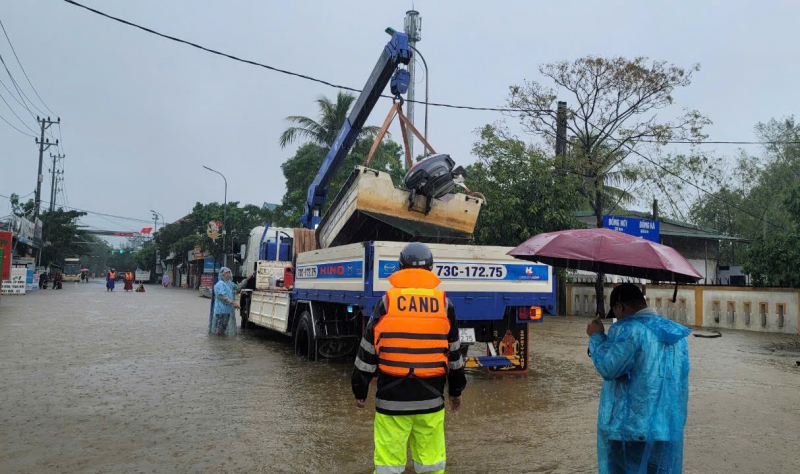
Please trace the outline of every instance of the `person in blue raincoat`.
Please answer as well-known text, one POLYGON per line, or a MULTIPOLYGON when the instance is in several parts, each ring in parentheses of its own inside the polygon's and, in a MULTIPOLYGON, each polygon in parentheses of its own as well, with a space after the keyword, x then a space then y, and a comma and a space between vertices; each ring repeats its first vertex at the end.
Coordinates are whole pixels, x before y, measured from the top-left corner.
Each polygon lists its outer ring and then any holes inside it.
POLYGON ((654 310, 649 308, 641 291, 637 286, 629 283, 617 286, 611 293, 609 317, 616 317, 619 321, 611 325, 607 337, 602 323, 597 317, 588 324, 589 347, 593 364, 604 380, 600 396, 597 429, 598 470, 600 474, 635 473, 682 473, 683 455, 683 433, 687 417, 689 362, 688 347, 686 338, 690 332, 686 327, 659 316, 654 310))
POLYGON ((218 335, 233 335, 237 333, 235 317, 235 309, 239 308, 239 304, 235 301, 235 295, 247 282, 252 276, 250 276, 238 285, 232 282, 231 270, 227 267, 220 268, 220 279, 214 286, 215 299, 214 303, 213 312, 209 324, 209 332, 218 335))

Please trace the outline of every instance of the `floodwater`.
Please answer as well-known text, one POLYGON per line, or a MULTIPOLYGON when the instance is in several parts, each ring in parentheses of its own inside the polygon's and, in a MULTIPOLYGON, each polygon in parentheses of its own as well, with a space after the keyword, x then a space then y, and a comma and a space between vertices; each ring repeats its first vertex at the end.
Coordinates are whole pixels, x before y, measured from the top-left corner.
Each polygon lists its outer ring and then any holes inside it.
MULTIPOLYGON (((227 340, 206 335, 209 300, 192 291, 149 286, 147 293, 106 292, 101 282, 94 282, 20 296, 3 296, 0 314, 0 472, 29 473, 159 473, 163 472, 368 473, 372 470, 372 426, 374 391, 367 409, 355 408, 349 385, 351 362, 313 363, 294 357, 288 339, 263 332, 249 332, 227 340)), ((601 383, 586 355, 585 319, 551 317, 531 331, 532 369, 528 376, 494 377, 471 371, 461 412, 447 415, 448 473, 565 473, 594 471, 597 397, 601 383)), ((799 473, 800 397, 800 342, 797 337, 727 331, 718 339, 689 338, 692 365, 689 422, 686 430, 685 473, 799 473)))

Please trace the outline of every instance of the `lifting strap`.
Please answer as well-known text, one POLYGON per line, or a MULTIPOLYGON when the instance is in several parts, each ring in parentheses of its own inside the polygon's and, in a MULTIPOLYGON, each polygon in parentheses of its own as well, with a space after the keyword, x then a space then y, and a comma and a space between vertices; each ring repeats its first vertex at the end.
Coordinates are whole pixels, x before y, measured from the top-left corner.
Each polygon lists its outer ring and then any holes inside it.
POLYGON ((400 120, 400 127, 403 138, 407 169, 410 169, 413 165, 413 161, 409 147, 408 136, 406 127, 410 128, 412 132, 432 155, 436 153, 432 147, 402 112, 402 102, 396 102, 391 107, 385 119, 374 140, 368 155, 363 165, 368 166, 383 139, 388 131, 388 129, 396 114, 400 120))

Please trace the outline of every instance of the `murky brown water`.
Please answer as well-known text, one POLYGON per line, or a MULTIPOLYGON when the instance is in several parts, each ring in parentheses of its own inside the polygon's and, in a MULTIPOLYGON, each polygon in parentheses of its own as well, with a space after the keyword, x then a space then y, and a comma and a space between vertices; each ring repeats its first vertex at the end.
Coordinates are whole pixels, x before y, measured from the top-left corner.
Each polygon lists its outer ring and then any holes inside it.
MULTIPOLYGON (((2 297, 0 318, 0 472, 178 472, 369 473, 372 468, 372 409, 356 410, 349 387, 350 363, 312 363, 294 358, 288 340, 265 333, 246 334, 235 339, 209 338, 206 333, 209 300, 198 297, 196 292, 149 287, 146 294, 106 293, 100 282, 19 297, 2 297)), ((585 320, 553 318, 533 328, 533 370, 525 377, 490 377, 481 372, 471 372, 461 413, 447 415, 448 473, 593 472, 595 463, 595 420, 600 381, 586 355, 585 320)), ((701 473, 728 472, 800 472, 800 376, 798 338, 728 331, 719 339, 689 338, 692 363, 689 425, 686 432, 685 472, 701 473)))

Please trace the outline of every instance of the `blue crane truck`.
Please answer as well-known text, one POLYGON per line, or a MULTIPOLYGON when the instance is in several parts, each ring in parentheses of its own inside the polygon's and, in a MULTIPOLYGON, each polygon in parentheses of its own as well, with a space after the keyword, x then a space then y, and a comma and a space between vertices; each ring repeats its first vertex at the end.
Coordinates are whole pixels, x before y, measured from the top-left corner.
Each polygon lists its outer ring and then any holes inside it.
POLYGON ((413 212, 414 193, 406 210, 406 201, 399 204, 406 214, 400 217, 375 214, 380 207, 389 209, 410 193, 393 188, 386 172, 358 166, 325 215, 321 217, 331 179, 341 165, 373 108, 388 84, 396 101, 401 101, 408 85, 408 72, 400 66, 410 62, 408 39, 404 33, 387 30, 392 36, 309 189, 302 222, 305 229, 316 230, 317 243, 326 248, 293 253, 299 232, 267 226, 253 230, 248 248, 248 263, 256 260, 257 288, 247 295, 246 324, 279 332, 293 339, 296 354, 313 360, 353 356, 376 303, 390 287, 387 277, 399 269, 398 255, 408 241, 428 242, 434 256, 434 272, 442 281, 441 287, 455 306, 465 356, 470 345, 486 343, 486 355, 467 357, 465 365, 502 373, 525 373, 529 368, 529 324, 542 321, 543 314, 554 314, 556 304, 552 269, 548 266, 521 262, 506 255, 511 248, 467 245, 470 232, 447 230, 448 221, 454 226, 463 225, 463 215, 472 213, 472 228, 482 201, 462 194, 450 194, 442 199, 428 197, 424 211, 413 212), (293 275, 293 285, 283 281, 283 275, 293 275))

